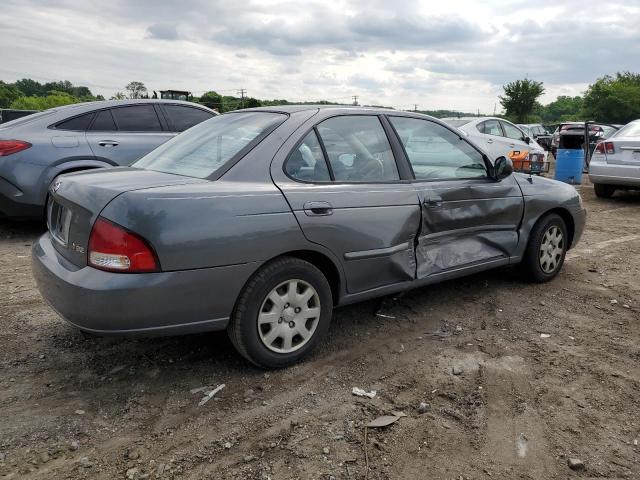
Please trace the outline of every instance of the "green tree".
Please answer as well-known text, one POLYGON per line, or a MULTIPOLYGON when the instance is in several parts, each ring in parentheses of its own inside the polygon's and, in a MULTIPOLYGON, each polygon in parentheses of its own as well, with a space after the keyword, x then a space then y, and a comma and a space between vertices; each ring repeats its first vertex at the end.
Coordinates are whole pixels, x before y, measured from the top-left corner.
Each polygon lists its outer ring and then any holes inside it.
POLYGON ((504 95, 499 97, 501 104, 505 110, 506 116, 517 123, 526 123, 529 116, 533 113, 537 100, 544 92, 543 83, 530 80, 525 78, 524 80, 519 80, 503 85, 504 95))
POLYGON ((222 112, 222 96, 214 91, 208 91, 201 96, 198 101, 202 104, 210 108, 214 108, 221 112, 222 112))
POLYGON ((110 96, 110 100, 123 100, 127 98, 125 94, 122 92, 116 92, 111 98, 110 96))
POLYGON ((50 94, 45 97, 32 96, 28 97, 23 96, 13 101, 10 107, 15 109, 38 110, 44 110, 56 107, 80 102, 81 100, 65 92, 55 91, 56 90, 50 92, 50 94))
POLYGON ((28 78, 24 78, 15 82, 15 86, 21 91, 24 96, 39 96, 43 95, 43 86, 38 82, 34 80, 28 78))
POLYGON ((9 108, 12 103, 21 97, 22 93, 16 86, 11 84, 7 84, 0 80, 0 108, 9 108))
POLYGON ((147 89, 144 83, 136 81, 132 81, 124 88, 128 93, 128 98, 135 99, 144 98, 144 96, 147 92, 147 89))
POLYGON ((640 118, 640 74, 628 72, 618 73, 614 76, 606 76, 597 80, 594 84, 590 85, 585 93, 583 113, 586 118, 600 122, 625 124, 632 120, 640 118))
POLYGON ((543 123, 557 123, 567 121, 571 121, 580 120, 583 107, 583 98, 579 96, 558 96, 556 100, 541 108, 540 115, 543 123))

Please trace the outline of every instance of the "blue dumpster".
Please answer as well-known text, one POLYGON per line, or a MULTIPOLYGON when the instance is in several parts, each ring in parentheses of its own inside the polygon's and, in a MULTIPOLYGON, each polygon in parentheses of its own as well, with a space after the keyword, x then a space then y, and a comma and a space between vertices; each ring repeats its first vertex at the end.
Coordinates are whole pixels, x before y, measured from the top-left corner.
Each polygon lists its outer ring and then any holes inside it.
POLYGON ((556 162, 555 179, 566 183, 575 184, 581 184, 584 156, 584 151, 581 149, 558 149, 557 152, 556 162))

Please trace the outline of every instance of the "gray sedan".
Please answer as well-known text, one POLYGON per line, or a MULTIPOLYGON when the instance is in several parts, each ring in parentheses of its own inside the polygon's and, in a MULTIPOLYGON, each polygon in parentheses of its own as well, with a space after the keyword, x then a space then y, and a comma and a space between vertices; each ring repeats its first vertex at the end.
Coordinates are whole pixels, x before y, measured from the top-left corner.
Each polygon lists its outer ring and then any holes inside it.
POLYGON ((122 165, 129 165, 158 146, 190 127, 214 116, 216 112, 198 104, 169 100, 143 100, 103 101, 75 104, 51 109, 21 118, 0 125, 0 217, 30 217, 43 218, 48 189, 58 175, 74 171, 122 165))
POLYGON ((313 349, 328 328, 335 307, 515 263, 535 282, 552 280, 562 267, 566 251, 577 243, 586 220, 580 197, 572 186, 544 178, 513 174, 509 159, 492 160, 466 137, 437 119, 416 114, 378 109, 300 106, 255 109, 223 114, 194 127, 140 159, 132 167, 68 174, 52 185, 48 207, 48 230, 33 247, 33 269, 40 292, 56 311, 75 327, 93 334, 179 334, 226 329, 237 350, 251 362, 264 367, 281 367, 297 361, 313 349))

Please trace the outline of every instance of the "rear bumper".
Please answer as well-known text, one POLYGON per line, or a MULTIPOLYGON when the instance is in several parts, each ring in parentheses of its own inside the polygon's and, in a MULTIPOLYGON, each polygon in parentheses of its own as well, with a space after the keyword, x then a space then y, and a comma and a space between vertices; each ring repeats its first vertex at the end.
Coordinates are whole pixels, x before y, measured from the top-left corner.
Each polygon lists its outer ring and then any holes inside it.
POLYGON ((592 183, 613 185, 631 187, 640 187, 640 165, 610 164, 606 163, 595 155, 589 166, 589 178, 592 183))
POLYGON ((43 213, 43 206, 30 203, 24 194, 24 192, 10 182, 0 176, 0 217, 24 218, 42 217, 43 213))
POLYGON ((175 335, 225 329, 228 323, 237 297, 244 284, 258 265, 248 264, 185 271, 133 274, 111 273, 88 267, 79 268, 64 259, 53 247, 49 233, 45 233, 34 245, 32 251, 32 265, 34 277, 42 296, 60 316, 79 329, 101 335, 175 335))

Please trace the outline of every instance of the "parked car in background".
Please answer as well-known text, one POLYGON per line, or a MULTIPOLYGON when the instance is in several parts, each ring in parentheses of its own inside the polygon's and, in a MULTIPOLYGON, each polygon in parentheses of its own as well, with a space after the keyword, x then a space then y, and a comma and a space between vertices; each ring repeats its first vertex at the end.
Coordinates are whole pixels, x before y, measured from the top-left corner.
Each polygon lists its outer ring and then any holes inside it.
POLYGON ((515 171, 523 171, 527 173, 542 172, 545 167, 546 154, 543 148, 532 138, 514 124, 506 120, 494 117, 463 117, 459 118, 447 118, 441 119, 450 125, 460 129, 495 158, 502 156, 513 158, 515 171))
MULTIPOLYGON (((585 122, 567 122, 559 124, 553 134, 551 149, 553 155, 557 157, 557 149, 562 147, 560 145, 560 138, 561 134, 565 135, 569 135, 576 138, 576 142, 580 143, 580 148, 584 148, 584 136, 585 122), (581 136, 581 141, 577 138, 581 136)), ((617 131, 616 126, 595 124, 589 124, 589 144, 590 152, 593 153, 596 145, 599 141, 607 139, 617 131)))
POLYGON ((545 151, 551 151, 552 136, 546 129, 543 125, 539 124, 517 124, 518 127, 528 136, 536 141, 545 151))
POLYGON ((194 103, 158 100, 125 100, 121 101, 101 101, 64 106, 37 113, 0 125, 0 217, 43 217, 45 204, 49 187, 57 176, 64 173, 93 168, 129 165, 152 150, 184 130, 216 115, 212 110, 194 103))
POLYGON ((636 120, 621 128, 605 141, 601 141, 597 144, 593 153, 589 167, 589 178, 594 185, 594 189, 597 196, 603 198, 610 198, 616 190, 635 189, 640 189, 640 120, 636 120))
POLYGON ((237 350, 251 362, 264 367, 284 367, 310 353, 328 329, 334 307, 410 289, 504 265, 518 264, 532 281, 543 282, 553 279, 562 267, 566 251, 578 242, 585 222, 585 212, 575 188, 550 179, 513 174, 508 158, 492 159, 468 137, 437 119, 413 113, 371 108, 284 106, 235 111, 211 119, 170 140, 129 167, 64 175, 53 188, 48 209, 49 229, 32 248, 35 280, 44 298, 74 326, 93 334, 177 334, 226 329, 237 350))

